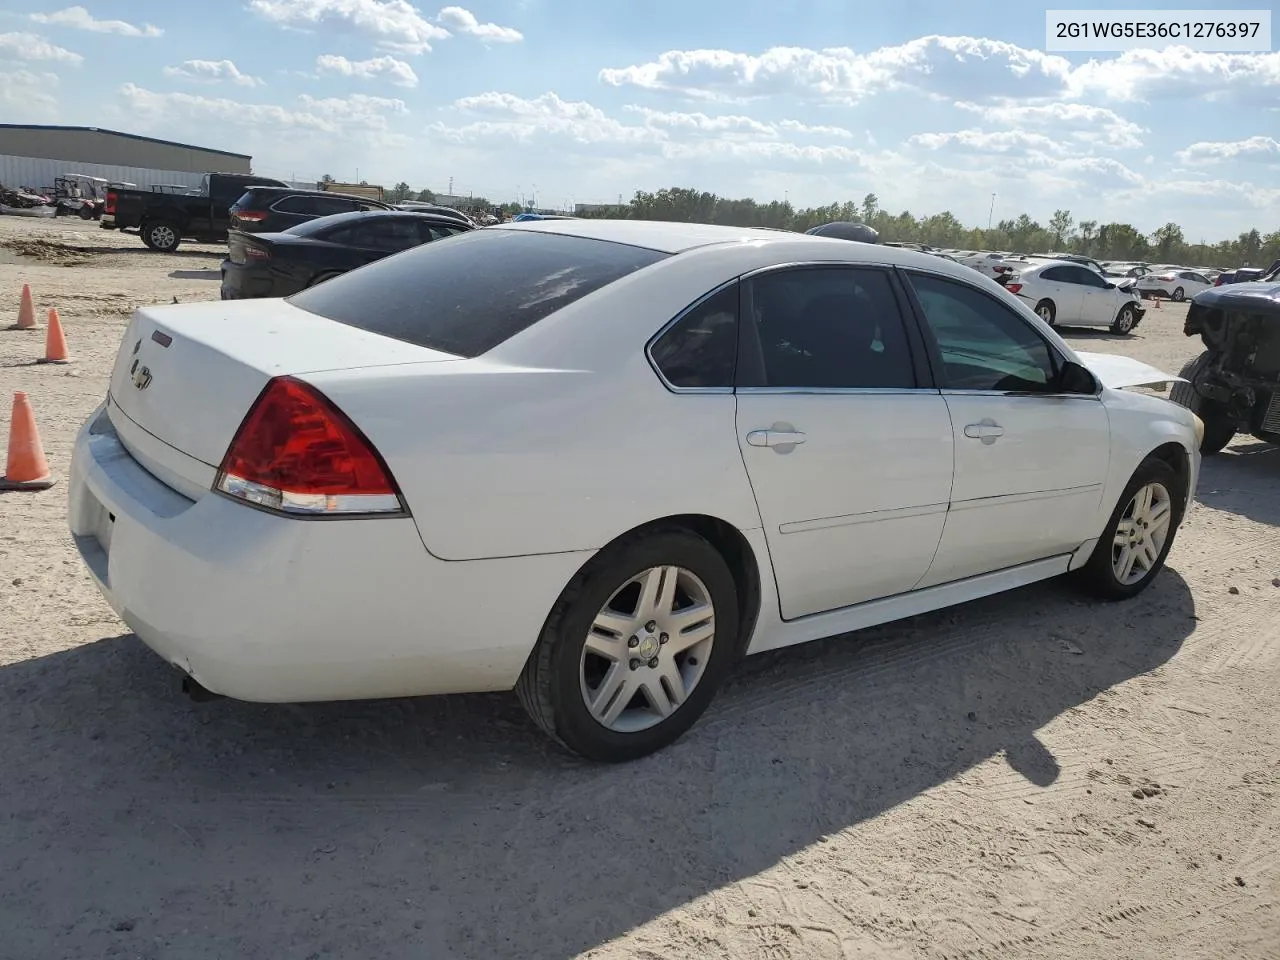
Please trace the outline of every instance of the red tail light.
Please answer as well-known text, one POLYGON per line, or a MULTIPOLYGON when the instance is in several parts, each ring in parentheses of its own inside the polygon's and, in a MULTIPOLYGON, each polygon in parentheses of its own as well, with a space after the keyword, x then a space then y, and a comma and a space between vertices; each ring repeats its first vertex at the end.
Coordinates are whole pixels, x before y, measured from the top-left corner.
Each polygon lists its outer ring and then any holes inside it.
POLYGON ((1022 288, 1024 284, 1011 282, 1005 285, 1005 289, 1009 292, 1016 295, 1022 288))
POLYGON ((248 222, 260 222, 265 220, 268 216, 267 211, 241 210, 237 210, 233 212, 233 217, 238 220, 248 222))
POLYGON ((117 199, 118 195, 115 191, 108 191, 105 201, 104 209, 104 213, 113 216, 116 212, 117 199))
POLYGON ((242 422, 220 466, 213 489, 238 500, 281 513, 308 516, 338 516, 407 513, 406 508, 391 473, 366 437, 332 402, 312 386, 290 377, 275 377, 268 383, 242 422))

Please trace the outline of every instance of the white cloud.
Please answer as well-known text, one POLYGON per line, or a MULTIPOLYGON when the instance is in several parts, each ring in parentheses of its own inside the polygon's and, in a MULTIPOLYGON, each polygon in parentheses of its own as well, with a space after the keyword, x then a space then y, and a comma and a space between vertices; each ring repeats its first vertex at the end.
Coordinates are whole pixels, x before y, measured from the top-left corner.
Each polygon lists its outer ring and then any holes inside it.
POLYGON ((316 68, 322 73, 333 73, 348 77, 363 79, 374 79, 385 77, 394 85, 409 88, 417 87, 419 80, 418 76, 408 63, 390 56, 383 56, 361 61, 352 61, 342 56, 326 54, 316 57, 316 68))
POLYGON ((280 26, 303 29, 331 28, 372 37, 381 47, 400 52, 418 54, 431 50, 431 42, 451 37, 449 31, 425 18, 419 9, 405 0, 249 0, 248 9, 262 18, 280 26))
MULTIPOLYGON (((843 139, 851 139, 853 136, 852 132, 846 129, 827 125, 809 125, 795 120, 785 119, 778 122, 777 127, 783 131, 809 136, 825 136, 843 139)), ((873 137, 870 145, 874 145, 873 137)))
POLYGON ((0 106, 4 107, 6 118, 15 121, 36 121, 48 118, 46 111, 57 108, 57 100, 51 91, 58 85, 59 78, 53 73, 36 73, 23 69, 0 71, 0 106))
POLYGON ((459 6, 449 6, 440 10, 438 21, 460 34, 472 36, 487 42, 509 43, 523 41, 523 36, 518 30, 493 23, 482 23, 469 11, 459 6))
POLYGON ((883 90, 907 87, 935 95, 982 99, 1003 95, 1046 96, 1062 90, 1072 68, 1064 58, 991 39, 934 35, 861 54, 847 48, 813 49, 777 46, 757 55, 720 50, 667 51, 651 62, 600 71, 599 78, 610 85, 679 92, 701 98, 730 100, 787 94, 854 103, 883 90))
POLYGON ((1122 117, 1110 109, 1081 103, 1060 101, 1043 104, 1022 104, 1010 102, 992 105, 983 105, 961 101, 954 104, 957 109, 977 114, 988 123, 1011 127, 1024 128, 1030 127, 1048 130, 1051 136, 1066 134, 1075 139, 1120 148, 1136 148, 1142 145, 1141 135, 1145 132, 1143 127, 1122 117))
POLYGON ((1183 163, 1194 164, 1206 164, 1225 161, 1244 160, 1280 163, 1280 141, 1268 136, 1255 136, 1239 141, 1213 142, 1205 141, 1197 142, 1178 152, 1178 157, 1183 163))
POLYGON ((960 150, 984 153, 999 153, 1020 152, 1032 149, 1051 150, 1055 147, 1055 141, 1045 135, 1017 130, 989 132, 977 129, 966 129, 952 132, 928 133, 914 135, 908 138, 907 144, 931 150, 960 150))
POLYGON ((29 15, 32 21, 44 24, 62 26, 94 32, 135 37, 148 37, 153 38, 162 36, 164 31, 156 26, 145 23, 139 26, 120 20, 99 20, 94 18, 84 6, 73 6, 49 14, 37 13, 29 15))
POLYGON ((611 117, 590 103, 564 100, 552 92, 530 99, 504 93, 492 92, 456 100, 455 110, 483 118, 456 127, 437 122, 429 128, 434 137, 459 145, 506 140, 527 143, 539 140, 562 143, 566 140, 597 149, 622 146, 628 154, 644 153, 672 160, 819 163, 830 162, 861 163, 864 155, 847 147, 794 143, 785 136, 786 131, 805 135, 848 136, 848 131, 832 127, 811 127, 793 120, 770 124, 744 115, 718 115, 658 111, 633 105, 625 108, 639 119, 637 123, 627 123, 611 117))
POLYGON ((0 33, 0 55, 12 59, 28 61, 52 61, 79 64, 84 60, 83 56, 51 43, 41 36, 25 32, 0 33))
MULTIPOLYGON (((776 46, 758 55, 724 50, 703 49, 666 51, 652 61, 599 71, 599 79, 608 85, 674 92, 701 99, 738 100, 781 95, 854 104, 885 90, 912 89, 932 97, 983 102, 1040 99, 1074 99, 1092 95, 1121 101, 1235 97, 1250 104, 1273 105, 1280 96, 1280 53, 1207 53, 1178 48, 1129 51, 1111 59, 1091 60, 1075 68, 1063 57, 988 38, 932 35, 861 54, 847 48, 814 49, 776 46)), ((1128 140, 1129 134, 1114 131, 1111 135, 1128 140)))
POLYGON ((1200 52, 1185 48, 1168 48, 1161 50, 1139 49, 1125 52, 1116 58, 1090 61, 1072 71, 1068 86, 1069 93, 1079 95, 1096 94, 1112 99, 1127 101, 1164 99, 1189 100, 1201 97, 1220 98, 1229 94, 1255 104, 1273 104, 1280 95, 1280 52, 1252 54, 1200 52))
POLYGON ((281 130, 300 130, 328 134, 338 134, 354 131, 380 131, 388 128, 388 114, 405 114, 407 109, 403 101, 355 94, 344 98, 320 99, 304 96, 298 98, 300 110, 273 104, 245 103, 227 98, 211 98, 179 92, 154 92, 126 82, 119 91, 127 109, 141 121, 154 126, 180 122, 189 126, 217 122, 239 127, 272 129, 277 136, 281 130))
POLYGON ((166 66, 162 72, 166 77, 209 83, 228 82, 239 86, 252 87, 265 85, 265 81, 257 77, 242 73, 232 60, 220 60, 216 61, 195 59, 184 61, 180 66, 166 66))

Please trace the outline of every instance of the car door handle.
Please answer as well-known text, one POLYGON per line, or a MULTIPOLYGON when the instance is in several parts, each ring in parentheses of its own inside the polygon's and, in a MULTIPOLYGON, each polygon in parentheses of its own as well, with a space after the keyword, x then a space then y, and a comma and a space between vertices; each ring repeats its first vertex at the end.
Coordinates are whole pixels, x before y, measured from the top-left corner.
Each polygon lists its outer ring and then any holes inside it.
POLYGON ((746 437, 748 445, 758 447, 791 447, 805 442, 806 435, 800 431, 768 429, 770 430, 757 430, 749 432, 746 437))
POLYGON ((966 437, 979 440, 988 445, 992 444, 1005 433, 1004 428, 988 418, 978 423, 966 425, 963 430, 966 437))

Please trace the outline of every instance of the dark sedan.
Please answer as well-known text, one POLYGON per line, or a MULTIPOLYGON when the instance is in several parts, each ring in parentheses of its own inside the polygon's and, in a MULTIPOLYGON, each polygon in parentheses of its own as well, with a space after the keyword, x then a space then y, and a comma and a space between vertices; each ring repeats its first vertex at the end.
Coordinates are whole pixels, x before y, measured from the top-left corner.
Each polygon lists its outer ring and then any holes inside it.
POLYGON ((418 213, 391 211, 370 211, 341 214, 319 218, 278 233, 249 234, 233 230, 229 237, 229 257, 223 262, 221 296, 223 300, 280 297, 286 296, 397 252, 474 229, 453 219, 418 213))

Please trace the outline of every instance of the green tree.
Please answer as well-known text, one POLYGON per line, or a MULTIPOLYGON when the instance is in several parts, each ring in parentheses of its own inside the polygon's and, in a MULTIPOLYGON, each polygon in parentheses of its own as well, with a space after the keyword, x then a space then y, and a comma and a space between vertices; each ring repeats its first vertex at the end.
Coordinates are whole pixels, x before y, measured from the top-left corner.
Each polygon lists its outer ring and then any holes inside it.
POLYGON ((1069 210, 1060 209, 1055 211, 1049 222, 1049 228, 1053 235, 1053 246, 1056 251, 1061 249, 1065 240, 1069 239, 1071 228, 1074 222, 1069 210))
POLYGON ((1177 260, 1184 251, 1185 243, 1183 232, 1179 225, 1169 222, 1152 233, 1151 242, 1155 249, 1155 254, 1161 261, 1170 262, 1177 260))
POLYGON ((391 198, 393 202, 401 202, 410 198, 414 194, 408 183, 402 181, 394 186, 390 194, 391 198))
POLYGON ((869 225, 875 220, 879 211, 879 200, 876 194, 872 193, 868 193, 864 198, 861 205, 861 220, 869 225))
POLYGON ((419 191, 416 198, 419 202, 434 203, 436 199, 434 192, 428 189, 424 189, 419 191))
POLYGON ((331 183, 336 182, 334 177, 330 174, 326 173, 320 179, 320 183, 331 183))

